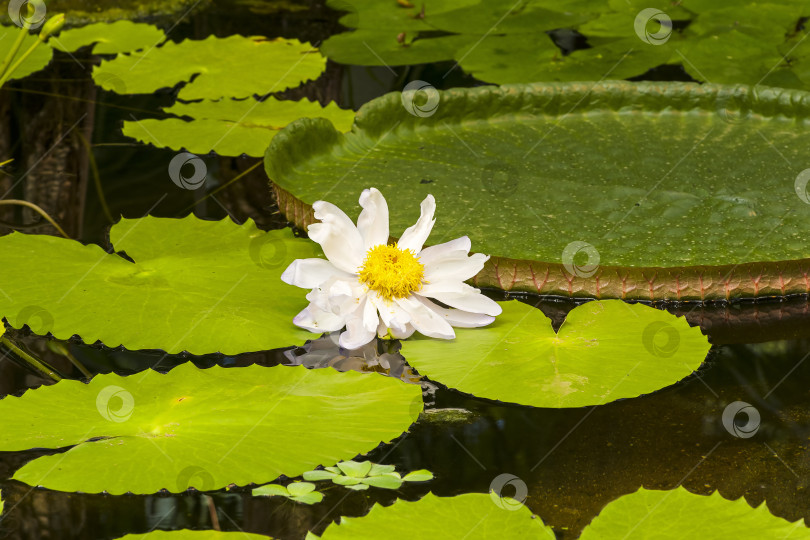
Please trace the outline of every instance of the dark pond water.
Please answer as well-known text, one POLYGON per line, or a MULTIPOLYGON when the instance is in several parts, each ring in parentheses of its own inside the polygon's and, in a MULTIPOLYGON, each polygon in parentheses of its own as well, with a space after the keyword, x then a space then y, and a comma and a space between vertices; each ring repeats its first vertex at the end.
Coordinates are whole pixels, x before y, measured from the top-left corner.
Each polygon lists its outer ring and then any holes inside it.
MULTIPOLYGON (((250 496, 250 489, 177 495, 121 496, 70 494, 32 488, 10 480, 0 480, 7 510, 0 524, 0 538, 114 538, 128 533, 177 528, 218 528, 265 534, 284 539, 302 539, 307 529, 318 533, 340 516, 363 516, 376 501, 388 505, 396 498, 417 499, 430 490, 439 495, 489 491, 494 478, 508 472, 527 485, 527 506, 566 538, 574 538, 607 502, 642 487, 668 489, 681 485, 698 494, 719 490, 727 499, 743 496, 753 505, 766 501, 772 512, 791 521, 810 517, 810 395, 806 382, 810 377, 810 306, 804 297, 787 301, 707 307, 667 306, 707 331, 715 345, 702 369, 680 383, 647 396, 596 407, 557 410, 505 405, 474 398, 428 383, 424 385, 428 409, 407 434, 371 453, 371 461, 394 464, 403 470, 426 468, 436 473, 433 483, 403 487, 399 492, 328 490, 324 502, 313 506, 250 496), (726 405, 739 399, 756 407, 762 419, 755 437, 739 438, 725 430, 720 418, 726 405)), ((121 121, 171 102, 170 93, 131 100, 96 90, 89 81, 89 58, 59 55, 57 64, 42 74, 1 93, 9 124, 24 132, 24 122, 46 103, 58 103, 61 116, 53 118, 46 139, 54 140, 82 115, 92 115, 93 153, 111 216, 182 216, 192 210, 200 217, 219 219, 229 215, 239 222, 251 217, 266 229, 285 225, 275 210, 261 167, 228 184, 259 160, 206 157, 210 180, 204 191, 182 191, 170 181, 165 168, 176 152, 131 144, 120 136, 121 121)), ((316 43, 339 29, 337 14, 317 5, 300 12, 257 15, 241 5, 216 1, 201 12, 182 18, 170 35, 175 39, 234 34, 294 37, 316 43)), ((478 85, 455 69, 445 78, 449 64, 390 69, 330 66, 323 78, 285 95, 317 97, 353 107, 415 79, 430 81, 437 87, 478 85)), ((305 350, 272 351, 236 356, 169 356, 156 352, 131 352, 66 341, 65 347, 92 372, 131 373, 152 367, 165 370, 188 360, 200 366, 306 362, 305 350)), ((104 242, 108 220, 96 190, 89 188, 74 216, 66 216, 74 235, 88 242, 104 242)), ((46 382, 7 356, 0 363, 0 395, 17 394, 46 382)), ((13 336, 69 377, 81 376, 47 339, 14 331, 13 336)), ((43 452, 0 453, 0 478, 9 479, 17 468, 43 452)), ((342 356, 340 369, 383 369, 342 350, 322 355, 342 356)), ((574 304, 546 299, 539 306, 558 322, 574 304)), ((397 377, 415 379, 395 353, 386 357, 397 377)), ((681 70, 669 69, 648 73, 647 78, 689 79, 681 70)), ((19 212, 10 221, 30 223, 32 217, 19 212)), ((168 29, 178 18, 155 21, 168 29)))

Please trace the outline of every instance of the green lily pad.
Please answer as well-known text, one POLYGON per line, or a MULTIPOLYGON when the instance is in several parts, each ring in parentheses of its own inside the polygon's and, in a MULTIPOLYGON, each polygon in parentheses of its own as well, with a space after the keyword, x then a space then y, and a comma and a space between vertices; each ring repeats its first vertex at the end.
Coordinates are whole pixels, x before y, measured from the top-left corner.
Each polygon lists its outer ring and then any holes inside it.
POLYGON ((127 93, 139 94, 152 93, 161 88, 172 87, 182 82, 187 83, 179 90, 178 97, 183 100, 214 99, 225 97, 241 98, 278 92, 319 76, 325 68, 325 58, 310 44, 281 38, 271 39, 259 36, 246 37, 235 35, 223 38, 212 36, 202 40, 185 40, 179 43, 169 41, 162 46, 144 52, 118 56, 114 59, 105 61, 93 70, 93 77, 104 89, 116 91, 120 80, 127 93))
MULTIPOLYGON (((52 49, 45 44, 40 44, 15 70, 10 77, 10 79, 20 79, 38 71, 46 67, 50 62, 53 55, 52 49)), ((0 26, 0 62, 9 54, 21 30, 18 26, 0 26)), ((28 34, 24 39, 18 51, 15 56, 10 62, 10 66, 14 64, 23 54, 29 48, 39 40, 36 34, 28 34)))
MULTIPOLYGON (((402 106, 417 95, 392 93, 370 101, 357 112, 352 132, 341 134, 324 120, 301 119, 275 136, 265 155, 265 169, 276 187, 281 211, 302 228, 314 222, 310 204, 324 198, 356 217, 361 190, 372 185, 393 201, 421 200, 430 193, 437 199, 437 223, 430 240, 439 243, 466 233, 475 250, 493 255, 473 284, 571 297, 695 300, 784 295, 810 292, 810 249, 805 232, 810 199, 800 184, 806 146, 810 145, 810 93, 780 89, 670 83, 610 83, 541 84, 453 89, 434 93, 431 106, 402 106)), ((403 204, 390 207, 391 231, 402 231, 418 219, 418 207, 403 204)))
POLYGON ((556 334, 550 321, 540 310, 516 301, 503 303, 503 312, 490 326, 479 329, 459 329, 453 341, 429 342, 419 338, 403 341, 402 354, 419 373, 448 386, 479 397, 537 407, 575 407, 604 404, 617 399, 634 397, 652 392, 675 383, 690 374, 701 365, 710 347, 707 339, 697 327, 690 327, 684 318, 678 318, 664 311, 639 304, 629 304, 616 300, 589 302, 572 310, 556 334))
POLYGON ((315 491, 316 486, 308 482, 294 482, 285 487, 277 484, 268 484, 252 490, 252 496, 282 496, 304 504, 315 504, 323 500, 323 494, 319 492, 315 491))
POLYGON ((231 532, 225 532, 213 530, 197 530, 182 529, 169 531, 156 530, 140 534, 129 534, 119 538, 116 540, 180 540, 184 539, 197 540, 267 540, 271 537, 250 533, 246 533, 241 531, 231 532))
POLYGON ((68 52, 75 51, 84 46, 93 45, 92 50, 95 54, 113 54, 151 48, 164 41, 166 37, 162 30, 152 25, 124 20, 108 23, 98 23, 62 31, 56 38, 52 37, 48 42, 56 49, 68 52))
POLYGON ((453 497, 438 497, 429 492, 424 498, 414 502, 396 500, 393 505, 386 507, 375 504, 366 516, 358 518, 341 517, 340 522, 329 525, 320 538, 324 540, 340 540, 345 539, 360 540, 385 538, 389 540, 416 540, 442 538, 462 538, 470 540, 498 538, 521 539, 546 539, 553 540, 555 536, 551 528, 547 526, 527 508, 514 501, 510 511, 497 506, 488 494, 466 494, 453 497))
POLYGON ((31 485, 62 491, 125 493, 183 492, 190 487, 203 491, 219 489, 230 484, 242 485, 269 482, 281 475, 296 476, 322 463, 333 463, 369 450, 402 434, 417 417, 421 407, 421 387, 374 374, 345 373, 288 366, 198 369, 188 362, 164 374, 151 371, 126 377, 113 374, 96 376, 89 384, 68 380, 0 400, 0 414, 5 419, 0 441, 0 451, 73 446, 66 453, 36 458, 17 471, 13 478, 31 485))
POLYGON ((642 489, 611 502, 602 511, 583 531, 580 540, 609 540, 616 539, 637 540, 653 538, 664 540, 670 539, 697 538, 708 540, 723 540, 731 538, 742 540, 759 540, 765 538, 795 539, 800 538, 810 538, 810 530, 800 521, 792 523, 771 514, 765 504, 753 509, 743 498, 733 501, 725 499, 717 491, 708 496, 692 494, 682 487, 669 491, 663 491, 642 489))
POLYGON ((34 332, 67 339, 76 334, 89 343, 99 341, 111 347, 122 345, 130 349, 162 349, 171 354, 186 351, 196 355, 217 352, 232 354, 283 347, 303 343, 312 334, 293 325, 291 317, 307 304, 298 290, 281 282, 280 275, 293 259, 319 256, 312 242, 295 238, 290 230, 260 231, 251 220, 240 226, 227 219, 217 222, 200 220, 192 215, 182 219, 155 218, 123 219, 112 227, 109 240, 118 252, 124 252, 134 263, 117 254, 109 254, 100 247, 51 236, 14 233, 0 238, 0 282, 9 295, 0 295, 0 314, 16 329, 28 323, 34 332))
POLYGON ((399 2, 386 2, 330 0, 330 7, 351 12, 340 19, 342 24, 354 30, 332 36, 321 45, 325 55, 340 63, 366 65, 403 65, 454 60, 458 66, 481 80, 498 84, 543 81, 577 81, 627 78, 644 75, 648 70, 664 64, 681 64, 695 80, 715 83, 790 84, 792 88, 809 88, 796 76, 810 60, 807 49, 799 48, 784 59, 779 53, 793 40, 802 41, 806 33, 800 22, 810 14, 810 7, 803 1, 722 3, 699 1, 672 2, 668 0, 600 2, 593 0, 514 2, 507 0, 482 0, 458 2, 435 1, 428 4, 410 1, 408 8, 399 2), (562 35, 583 35, 589 47, 563 52, 552 40, 549 31, 562 35))
POLYGON ((147 119, 124 122, 123 134, 141 142, 161 147, 168 147, 178 150, 183 149, 196 154, 208 154, 211 150, 222 156, 238 156, 242 154, 258 157, 263 155, 269 143, 278 131, 294 120, 304 117, 319 117, 329 119, 339 131, 344 132, 350 130, 354 117, 354 111, 339 108, 335 103, 330 103, 325 107, 305 99, 298 101, 282 101, 271 97, 261 102, 251 99, 237 101, 229 99, 188 103, 179 102, 163 111, 180 116, 192 117, 192 122, 177 118, 159 119, 147 119))
MULTIPOLYGON (((545 42, 552 43, 543 35, 545 31, 576 26, 597 16, 581 3, 571 9, 559 2, 516 4, 507 0, 495 0, 433 1, 422 10, 423 4, 412 2, 410 8, 398 3, 385 4, 368 0, 354 1, 349 5, 342 0, 330 0, 327 4, 335 9, 352 11, 340 19, 341 24, 356 30, 330 37, 321 46, 325 55, 338 62, 363 65, 403 65, 443 61, 456 58, 466 70, 465 60, 482 46, 490 50, 490 38, 511 37, 528 44, 528 48, 535 44, 542 48, 545 42)), ((494 65, 502 63, 502 58, 497 57, 489 64, 494 65)), ((533 55, 529 55, 522 64, 526 67, 533 55)), ((594 3, 593 12, 599 11, 594 3)))

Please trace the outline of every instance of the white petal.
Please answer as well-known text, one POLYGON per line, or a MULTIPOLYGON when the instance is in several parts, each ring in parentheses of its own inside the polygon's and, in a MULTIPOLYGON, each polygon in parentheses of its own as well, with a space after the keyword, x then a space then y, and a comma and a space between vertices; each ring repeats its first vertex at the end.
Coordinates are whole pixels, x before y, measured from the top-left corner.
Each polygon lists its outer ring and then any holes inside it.
POLYGON ((410 324, 406 324, 404 330, 399 330, 391 329, 391 334, 394 338, 399 339, 407 339, 415 332, 415 328, 410 324))
POLYGON ((299 313, 293 320, 294 324, 309 331, 318 333, 335 331, 340 329, 346 324, 343 318, 328 311, 324 311, 314 304, 311 304, 299 313))
POLYGON ((357 221, 357 228, 363 240, 365 252, 378 244, 387 244, 389 236, 389 213, 387 203, 382 194, 375 188, 371 188, 363 191, 360 197, 360 204, 363 209, 357 221))
POLYGON ((341 279, 337 277, 333 277, 312 290, 306 296, 307 300, 318 306, 322 310, 331 312, 346 317, 355 311, 360 304, 361 299, 365 296, 365 288, 360 285, 356 278, 352 277, 348 279, 341 279))
POLYGON ((473 313, 455 309, 449 309, 441 307, 432 302, 428 299, 418 296, 416 296, 421 302, 444 318, 454 327, 469 328, 473 328, 485 326, 493 322, 496 317, 478 313, 473 313))
POLYGON ((489 257, 483 254, 475 254, 468 256, 459 252, 454 252, 460 254, 460 256, 449 256, 441 259, 435 260, 429 264, 424 264, 425 270, 424 278, 429 283, 451 279, 460 281, 464 281, 473 277, 480 272, 489 257))
POLYGON ((363 325, 369 332, 376 332, 380 320, 377 309, 372 301, 366 296, 363 312, 363 325))
POLYGON ((314 217, 322 222, 310 225, 308 229, 309 238, 320 244, 326 256, 337 268, 350 273, 356 273, 358 268, 362 264, 365 253, 361 236, 354 224, 346 214, 336 206, 324 201, 316 201, 313 205, 314 217))
POLYGON ((421 204, 421 214, 416 224, 406 229, 402 235, 398 243, 398 247, 403 250, 410 249, 416 254, 420 252, 431 231, 435 221, 433 218, 436 206, 434 197, 429 194, 421 204))
POLYGON ((409 314, 411 319, 410 323, 417 331, 426 336, 444 339, 452 339, 456 336, 451 325, 441 316, 423 304, 417 299, 413 297, 409 297, 395 300, 394 301, 409 314))
POLYGON ((396 303, 387 301, 380 297, 375 293, 369 293, 369 298, 374 304, 379 312, 380 319, 385 326, 393 331, 404 332, 411 318, 408 312, 403 309, 396 303))
POLYGON ((336 268, 331 262, 325 259, 309 258, 311 259, 296 259, 291 263, 281 276, 281 280, 288 284, 303 288, 311 289, 319 286, 333 277, 351 278, 352 275, 336 268))
POLYGON ((427 265, 431 264, 435 261, 440 260, 446 257, 454 257, 462 254, 467 255, 471 248, 471 242, 467 235, 459 238, 440 244, 424 248, 418 255, 420 261, 423 265, 427 265))
POLYGON ((448 281, 432 283, 424 285, 418 293, 421 296, 433 298, 451 307, 474 313, 483 313, 492 316, 498 316, 502 311, 500 305, 496 302, 482 294, 479 290, 464 283, 448 281))
MULTIPOLYGON (((346 327, 346 331, 341 334, 339 340, 340 346, 346 349, 357 349, 373 340, 376 335, 376 323, 370 331, 364 323, 364 319, 365 305, 359 307, 347 320, 346 327)), ((365 302, 366 306, 369 303, 365 302)))

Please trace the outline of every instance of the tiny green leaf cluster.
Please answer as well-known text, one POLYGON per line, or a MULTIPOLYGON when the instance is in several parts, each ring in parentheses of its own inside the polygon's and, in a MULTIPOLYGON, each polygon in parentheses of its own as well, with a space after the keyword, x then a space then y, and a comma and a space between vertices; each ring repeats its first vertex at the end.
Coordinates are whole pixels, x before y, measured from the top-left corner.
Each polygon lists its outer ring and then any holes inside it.
POLYGON ((334 483, 353 490, 366 490, 371 486, 386 489, 399 489, 403 482, 421 482, 431 480, 434 475, 428 470, 419 470, 408 473, 403 477, 395 470, 395 466, 375 464, 370 462, 343 461, 334 466, 326 467, 322 470, 314 470, 303 473, 303 479, 310 481, 330 480, 334 483))
POLYGON ((278 484, 269 484, 256 488, 252 490, 252 495, 257 496, 280 496, 288 498, 293 501, 309 505, 318 503, 323 500, 323 494, 317 491, 315 484, 308 482, 294 482, 286 486, 278 484))

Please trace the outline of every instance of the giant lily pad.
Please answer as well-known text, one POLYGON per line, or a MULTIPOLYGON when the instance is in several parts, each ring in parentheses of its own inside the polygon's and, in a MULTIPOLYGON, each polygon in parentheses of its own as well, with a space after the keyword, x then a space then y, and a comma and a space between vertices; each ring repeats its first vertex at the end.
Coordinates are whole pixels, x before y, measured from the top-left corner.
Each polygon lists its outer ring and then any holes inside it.
POLYGON ((111 60, 105 61, 93 71, 93 78, 106 90, 117 90, 121 81, 128 94, 152 93, 160 88, 173 87, 179 83, 186 82, 177 95, 180 99, 193 100, 204 98, 217 99, 224 97, 244 98, 254 95, 264 95, 294 87, 307 80, 317 78, 325 68, 325 58, 312 46, 297 40, 271 39, 259 36, 246 37, 236 35, 223 38, 212 36, 202 40, 185 40, 179 43, 168 42, 161 46, 139 53, 118 56, 111 60))
POLYGON ((408 428, 422 410, 421 387, 374 374, 345 373, 285 366, 199 369, 187 362, 164 375, 154 371, 123 377, 113 374, 96 376, 89 384, 67 380, 0 401, 0 414, 4 419, 0 451, 74 446, 65 453, 37 458, 16 471, 14 478, 28 484, 63 491, 126 493, 152 493, 164 489, 176 493, 192 487, 202 491, 222 488, 230 484, 266 483, 281 475, 296 476, 320 464, 333 463, 371 450, 382 441, 390 441, 408 428))
POLYGON ((196 354, 219 352, 231 354, 302 344, 311 334, 292 325, 292 316, 307 304, 300 291, 279 281, 281 273, 293 259, 317 256, 318 251, 312 242, 294 238, 290 230, 260 231, 251 220, 240 226, 227 219, 218 222, 204 221, 190 215, 182 219, 155 218, 123 219, 111 228, 110 239, 116 250, 125 253, 134 263, 118 254, 108 254, 101 247, 50 236, 14 233, 0 238, 0 287, 10 294, 0 295, 0 313, 17 329, 28 323, 35 332, 65 339, 77 334, 90 344, 98 340, 111 347, 122 345, 131 349, 162 349, 171 354, 186 351, 196 354))
POLYGON ((515 301, 503 303, 503 312, 492 325, 481 329, 457 329, 455 340, 439 342, 416 338, 403 342, 402 354, 419 373, 453 388, 480 397, 538 407, 575 407, 602 404, 622 398, 636 397, 673 384, 690 374, 701 365, 710 347, 707 340, 696 327, 690 327, 684 318, 677 318, 665 311, 638 304, 611 300, 589 302, 572 310, 558 332, 554 332, 550 321, 540 310, 515 301))
POLYGON ((355 112, 339 108, 334 102, 324 106, 306 99, 298 101, 282 101, 271 97, 261 102, 251 99, 237 101, 228 99, 187 103, 179 102, 163 110, 178 116, 188 116, 194 120, 188 121, 178 118, 124 121, 123 134, 143 142, 160 147, 168 147, 178 150, 182 148, 199 155, 213 151, 222 156, 238 156, 242 154, 259 157, 263 155, 269 143, 278 131, 294 120, 304 117, 318 117, 330 119, 339 131, 344 132, 350 130, 355 112))
MULTIPOLYGON (((265 156, 266 172, 275 185, 281 210, 300 227, 313 222, 310 203, 326 198, 356 216, 358 194, 369 185, 379 188, 390 201, 420 200, 430 193, 438 200, 437 224, 431 239, 438 243, 465 234, 471 238, 474 250, 495 255, 473 282, 478 285, 575 297, 700 300, 810 293, 810 246, 804 233, 809 212, 805 150, 810 143, 810 93, 779 89, 668 83, 605 83, 537 84, 450 90, 437 93, 430 103, 405 107, 421 93, 392 93, 367 103, 358 111, 352 131, 343 135, 325 120, 305 119, 294 122, 273 139, 265 156)), ((416 205, 404 204, 391 206, 391 230, 403 230, 418 218, 416 205)))
POLYGON ((636 493, 624 496, 608 504, 602 511, 583 531, 580 540, 611 540, 615 539, 638 540, 653 538, 664 540, 672 539, 697 538, 708 540, 723 540, 731 538, 742 540, 759 540, 765 538, 791 539, 810 538, 810 530, 800 521, 792 523, 771 514, 765 504, 753 509, 743 498, 733 501, 725 499, 717 491, 708 496, 693 494, 681 487, 671 491, 639 489, 636 493))
POLYGON ((810 6, 800 0, 781 2, 724 2, 652 0, 599 2, 594 0, 574 1, 542 0, 516 3, 509 0, 484 0, 408 2, 376 2, 372 0, 329 0, 329 6, 349 13, 341 18, 341 23, 354 30, 330 37, 321 45, 325 55, 339 63, 367 65, 401 65, 450 60, 479 79, 499 84, 544 81, 569 81, 613 79, 643 76, 649 69, 665 64, 680 64, 695 80, 718 83, 767 84, 807 89, 807 65, 810 60, 810 46, 799 46, 807 35, 801 22, 810 14, 810 6), (570 51, 574 31, 586 38, 588 47, 570 51), (557 44, 567 42, 565 53, 557 44))
POLYGON ((330 525, 321 536, 324 540, 375 540, 381 538, 392 540, 416 540, 442 538, 462 538, 469 540, 500 538, 536 540, 543 539, 553 540, 555 536, 551 528, 547 526, 527 508, 510 499, 508 509, 495 504, 489 494, 465 494, 452 497, 438 497, 429 492, 424 498, 414 502, 398 500, 388 508, 375 504, 366 516, 358 518, 342 517, 339 523, 330 525))

